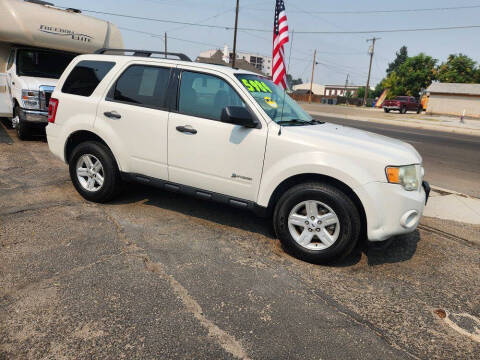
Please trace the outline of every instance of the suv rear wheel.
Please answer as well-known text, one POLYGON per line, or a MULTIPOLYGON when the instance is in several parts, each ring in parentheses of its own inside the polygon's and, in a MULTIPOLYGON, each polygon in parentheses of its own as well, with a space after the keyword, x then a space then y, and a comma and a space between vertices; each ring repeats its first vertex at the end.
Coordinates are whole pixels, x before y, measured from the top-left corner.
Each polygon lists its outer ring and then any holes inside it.
POLYGON ((112 153, 106 146, 98 142, 85 142, 80 144, 74 149, 69 161, 70 176, 73 183, 78 192, 86 199, 90 201, 102 203, 110 200, 117 194, 121 184, 118 168, 112 153))
POLYGON ((275 231, 285 248, 295 256, 303 260, 314 263, 327 263, 346 256, 354 249, 359 239, 361 231, 361 221, 359 213, 355 205, 349 197, 338 189, 330 185, 319 183, 305 183, 292 187, 279 199, 274 212, 274 225, 275 231))

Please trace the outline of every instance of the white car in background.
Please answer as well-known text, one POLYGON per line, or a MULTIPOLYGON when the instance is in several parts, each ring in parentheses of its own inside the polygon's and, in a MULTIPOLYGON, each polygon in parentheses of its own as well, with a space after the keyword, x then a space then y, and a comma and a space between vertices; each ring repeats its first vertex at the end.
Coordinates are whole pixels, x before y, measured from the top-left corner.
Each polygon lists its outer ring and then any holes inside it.
POLYGON ((61 77, 50 101, 47 134, 50 150, 69 165, 72 182, 80 194, 89 201, 106 202, 116 196, 122 181, 138 181, 172 191, 186 193, 201 199, 222 202, 272 217, 275 230, 285 248, 298 257, 310 262, 321 263, 328 262, 350 253, 360 239, 367 238, 371 241, 383 241, 393 236, 414 231, 419 223, 429 192, 429 186, 423 179, 422 158, 411 145, 382 136, 342 126, 316 121, 269 79, 241 70, 219 66, 189 62, 181 55, 182 60, 151 58, 152 51, 132 51, 134 56, 96 54, 77 56, 61 77))

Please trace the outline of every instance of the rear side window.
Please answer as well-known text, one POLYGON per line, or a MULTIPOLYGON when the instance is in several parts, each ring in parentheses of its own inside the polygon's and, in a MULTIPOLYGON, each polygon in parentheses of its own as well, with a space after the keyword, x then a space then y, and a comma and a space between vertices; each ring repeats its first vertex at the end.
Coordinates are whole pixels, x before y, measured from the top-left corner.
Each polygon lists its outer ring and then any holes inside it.
POLYGON ((76 65, 67 78, 62 88, 62 92, 70 94, 89 97, 92 94, 98 85, 114 66, 115 62, 95 61, 84 60, 86 61, 81 61, 76 65))
POLYGON ((139 65, 132 65, 119 77, 113 89, 110 93, 109 100, 141 106, 157 108, 166 108, 166 96, 170 73, 170 68, 165 68, 153 66, 139 65))

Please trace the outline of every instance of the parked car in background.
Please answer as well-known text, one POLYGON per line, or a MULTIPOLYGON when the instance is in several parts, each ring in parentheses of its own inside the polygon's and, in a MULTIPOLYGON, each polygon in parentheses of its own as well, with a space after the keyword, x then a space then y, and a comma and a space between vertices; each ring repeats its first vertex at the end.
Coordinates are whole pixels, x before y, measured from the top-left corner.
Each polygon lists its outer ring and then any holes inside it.
POLYGON ((393 110, 398 111, 402 114, 404 114, 408 111, 414 111, 420 114, 422 110, 422 106, 415 97, 405 96, 399 96, 392 100, 385 100, 382 106, 385 112, 388 113, 393 110))
POLYGON ((106 21, 87 16, 75 9, 60 9, 44 1, 0 0, 0 116, 12 119, 12 126, 16 128, 19 139, 26 139, 33 128, 44 128, 47 124, 48 106, 49 100, 58 79, 73 58, 79 54, 91 53, 105 46, 123 48, 122 36, 116 26, 106 21))

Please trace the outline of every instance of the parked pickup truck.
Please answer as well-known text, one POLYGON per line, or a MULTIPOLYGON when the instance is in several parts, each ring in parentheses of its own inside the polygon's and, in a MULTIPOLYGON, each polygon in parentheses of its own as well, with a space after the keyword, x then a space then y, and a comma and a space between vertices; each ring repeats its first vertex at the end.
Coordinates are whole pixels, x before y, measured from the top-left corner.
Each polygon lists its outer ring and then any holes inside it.
POLYGON ((414 111, 418 113, 422 112, 422 106, 414 97, 404 96, 399 96, 392 100, 386 100, 383 105, 384 112, 388 113, 392 110, 398 111, 402 114, 404 114, 408 111, 414 111))

